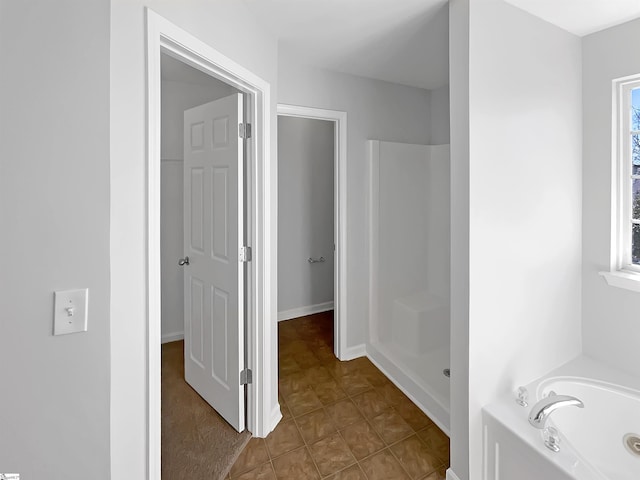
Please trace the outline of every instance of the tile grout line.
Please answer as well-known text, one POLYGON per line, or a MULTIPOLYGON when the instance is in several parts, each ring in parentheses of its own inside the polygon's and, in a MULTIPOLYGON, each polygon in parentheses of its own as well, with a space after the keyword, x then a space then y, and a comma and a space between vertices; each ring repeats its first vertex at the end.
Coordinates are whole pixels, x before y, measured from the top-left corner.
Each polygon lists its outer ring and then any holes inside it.
POLYGON ((294 423, 299 434, 303 441, 303 445, 312 461, 320 479, 324 478, 323 477, 320 471, 316 461, 312 454, 308 444, 300 428, 295 416, 291 412, 294 423))
MULTIPOLYGON (((411 428, 412 433, 391 443, 387 442, 383 437, 382 440, 386 444, 386 448, 390 453, 396 460, 402 469, 407 475, 411 480, 412 478, 410 473, 407 469, 404 464, 392 448, 393 446, 397 445, 411 437, 415 435, 418 440, 422 445, 425 442, 416 434, 418 433, 415 428, 408 424, 405 419, 405 423, 411 428)), ((393 405, 389 406, 393 410, 404 420, 401 414, 397 411, 393 405)), ((422 478, 434 472, 427 472, 422 478)))
MULTIPOLYGON (((326 409, 330 405, 336 404, 346 399, 352 400, 348 393, 341 387, 336 377, 332 376, 330 371, 322 363, 313 366, 319 366, 325 368, 331 378, 342 392, 345 393, 346 397, 329 403, 325 404, 318 398, 322 406, 304 413, 294 416, 292 413, 292 417, 305 446, 308 450, 312 460, 321 479, 327 478, 355 465, 361 470, 363 474, 367 477, 355 456, 346 442, 338 426, 335 422, 332 417, 326 409), (336 429, 336 432, 345 443, 355 463, 350 464, 341 469, 334 472, 326 476, 323 476, 311 451, 311 444, 308 443, 301 430, 297 419, 305 415, 307 415, 322 410, 322 411, 336 429)), ((315 444, 332 435, 333 433, 316 440, 315 444)), ((307 385, 307 388, 311 389, 317 397, 317 394, 311 385, 307 385)), ((308 370, 313 367, 308 367, 303 370, 308 370)), ((355 407, 358 408, 353 401, 355 407)), ((283 394, 283 399, 286 401, 283 394)))
MULTIPOLYGON (((288 409, 291 416, 290 420, 292 420, 300 437, 303 441, 303 445, 301 447, 295 448, 287 452, 283 453, 280 457, 292 452, 301 448, 305 448, 311 459, 317 472, 321 479, 322 479, 319 469, 314 458, 309 449, 309 445, 307 444, 306 440, 303 435, 299 425, 296 419, 302 416, 308 414, 306 413, 295 416, 292 411, 288 405, 284 394, 281 394, 283 402, 288 409)), ((272 467, 276 476, 276 480, 278 476, 272 464, 272 467)), ((271 459, 270 449, 268 450, 268 453, 271 459)), ((318 409, 307 412, 309 413, 318 410, 318 409)), ((270 460, 273 461, 273 459, 270 460)))
MULTIPOLYGON (((364 469, 360 466, 360 462, 372 457, 385 450, 389 450, 392 455, 398 462, 403 470, 410 479, 411 477, 404 467, 402 463, 394 454, 395 453, 391 450, 391 446, 405 439, 403 438, 392 444, 388 443, 382 435, 378 431, 371 422, 372 418, 368 418, 361 407, 352 399, 356 396, 358 396, 370 391, 378 393, 375 386, 371 385, 367 380, 371 388, 357 394, 352 395, 346 392, 349 398, 361 414, 365 422, 371 427, 372 431, 376 433, 383 443, 384 447, 357 461, 360 468, 365 477, 369 478, 364 469)), ((388 406, 388 408, 395 410, 391 404, 384 399, 388 406)), ((410 435, 406 437, 409 438, 410 435)))
MULTIPOLYGON (((433 424, 417 429, 410 425, 397 408, 396 404, 390 402, 377 390, 385 384, 373 385, 363 372, 363 366, 368 364, 361 365, 357 363, 353 364, 353 369, 349 368, 348 364, 342 364, 347 368, 336 368, 336 365, 341 365, 340 361, 334 357, 329 360, 316 357, 317 362, 311 364, 307 362, 303 368, 295 359, 292 360, 297 368, 287 372, 286 376, 297 373, 305 374, 315 367, 323 367, 328 373, 330 378, 345 397, 326 404, 318 398, 312 383, 305 382, 305 389, 311 389, 320 402, 320 406, 309 411, 294 416, 289 407, 289 412, 299 435, 303 439, 303 444, 310 456, 318 474, 323 478, 316 461, 310 451, 311 445, 302 434, 299 421, 302 416, 321 411, 329 419, 339 436, 346 445, 344 430, 353 424, 363 420, 381 440, 384 446, 379 450, 375 451, 359 460, 355 456, 348 445, 351 456, 355 462, 326 476, 334 475, 357 464, 361 474, 368 478, 362 467, 362 462, 386 449, 390 450, 393 458, 397 460, 404 472, 409 473, 391 448, 415 434, 422 446, 430 447, 417 433, 433 426, 433 424), (391 443, 384 439, 373 426, 371 419, 366 416, 361 406, 353 400, 357 397, 371 391, 381 396, 387 406, 405 422, 410 429, 412 433, 391 443), (328 413, 327 408, 347 399, 354 405, 362 418, 342 428, 336 424, 328 413), (356 390, 351 393, 342 387, 345 377, 354 374, 358 375, 369 385, 363 390, 356 390)), ((304 344, 308 340, 293 335, 290 340, 299 340, 304 344)), ((332 433, 316 440, 316 443, 334 434, 332 433)), ((434 471, 446 466, 446 462, 437 466, 434 471)), ((380 371, 386 382, 394 384, 380 371)), ((284 404, 288 407, 285 395, 281 395, 284 404)), ((268 457, 273 461, 270 451, 267 446, 268 457)), ((438 455, 433 455, 437 460, 442 461, 438 455)), ((433 471, 424 476, 432 475, 433 471)))
MULTIPOLYGON (((388 407, 394 411, 409 427, 412 433, 393 442, 389 443, 371 423, 372 418, 368 418, 363 410, 358 403, 354 401, 354 397, 359 396, 370 391, 374 391, 378 396, 377 388, 365 379, 365 381, 372 387, 357 393, 351 394, 345 390, 348 397, 361 414, 366 422, 370 425, 373 430, 381 439, 385 447, 359 460, 355 460, 359 465, 361 461, 374 456, 384 450, 389 450, 390 453, 396 460, 402 469, 411 480, 412 477, 404 464, 393 450, 392 447, 415 435, 420 443, 428 447, 424 441, 419 437, 418 432, 413 426, 408 423, 392 403, 383 398, 388 407)), ((425 477, 438 470, 440 465, 432 471, 427 473, 421 478, 425 477)), ((337 431, 342 436, 341 430, 337 431)), ((367 476, 363 469, 361 468, 366 477, 367 476)), ((423 428, 427 429, 430 425, 423 428)), ((392 382, 387 378, 390 383, 392 382)))
MULTIPOLYGON (((360 469, 367 479, 368 477, 362 468, 360 462, 375 455, 388 448, 390 449, 390 446, 403 440, 411 435, 404 437, 393 444, 389 444, 383 437, 380 437, 380 433, 375 429, 370 420, 364 413, 362 409, 354 400, 354 398, 370 391, 376 392, 376 387, 370 383, 365 379, 369 387, 364 390, 353 393, 349 393, 348 391, 341 387, 340 383, 341 377, 334 375, 327 369, 330 375, 335 382, 338 387, 346 396, 345 398, 337 400, 326 405, 322 405, 317 409, 301 414, 297 416, 292 416, 305 445, 309 448, 310 446, 302 434, 297 421, 296 418, 312 413, 319 410, 323 410, 323 411, 336 427, 336 431, 346 444, 342 431, 352 425, 361 421, 359 420, 348 425, 341 429, 335 424, 326 410, 326 407, 340 402, 346 399, 350 400, 353 405, 362 416, 362 420, 363 420, 369 425, 374 433, 379 436, 384 446, 384 447, 359 460, 355 458, 355 456, 351 450, 347 443, 347 445, 353 458, 360 469)), ((331 475, 333 475, 352 466, 355 464, 350 464, 342 469, 332 473, 331 475)), ((312 455, 311 454, 312 459, 322 478, 323 478, 312 455)), ((388 408, 392 409, 400 415, 393 407, 392 405, 389 405, 388 408)), ((359 373, 357 367, 354 372, 349 372, 346 374, 353 373, 359 373)), ((415 430, 410 426, 414 434, 416 434, 415 430)), ((286 403, 286 400, 283 394, 283 398, 286 403)), ((321 441, 324 437, 316 441, 321 441)), ((313 389, 310 385, 309 388, 313 389)), ((318 365, 323 367, 323 365, 318 365)))

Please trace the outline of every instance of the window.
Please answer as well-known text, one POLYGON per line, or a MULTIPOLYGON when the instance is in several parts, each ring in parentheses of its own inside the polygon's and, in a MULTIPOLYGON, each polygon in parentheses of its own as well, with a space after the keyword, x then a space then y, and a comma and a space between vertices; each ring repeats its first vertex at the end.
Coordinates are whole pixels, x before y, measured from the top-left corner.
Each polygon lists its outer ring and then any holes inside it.
POLYGON ((619 98, 618 102, 619 120, 618 157, 617 161, 619 178, 618 191, 618 269, 640 273, 640 78, 631 81, 619 83, 619 98))
POLYGON ((612 259, 611 272, 603 273, 610 285, 640 291, 640 75, 635 77, 622 79, 614 82, 615 107, 613 135, 614 145, 614 225, 612 241, 612 259))
POLYGON ((631 259, 633 265, 640 265, 640 82, 636 82, 635 88, 631 89, 630 101, 631 125, 631 171, 632 185, 631 189, 632 203, 632 248, 631 259))

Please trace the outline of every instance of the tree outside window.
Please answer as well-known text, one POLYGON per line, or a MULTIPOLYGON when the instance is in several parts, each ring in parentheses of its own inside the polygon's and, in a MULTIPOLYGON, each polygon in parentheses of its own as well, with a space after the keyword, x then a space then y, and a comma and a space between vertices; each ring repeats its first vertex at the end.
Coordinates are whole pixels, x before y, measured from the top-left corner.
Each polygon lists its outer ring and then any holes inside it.
MULTIPOLYGON (((640 88, 636 88, 631 91, 631 113, 632 157, 632 176, 640 175, 640 88)), ((640 224, 634 223, 632 227, 632 264, 640 265, 640 224)), ((632 191, 633 202, 632 217, 633 220, 640 220, 640 179, 634 177, 632 191)))

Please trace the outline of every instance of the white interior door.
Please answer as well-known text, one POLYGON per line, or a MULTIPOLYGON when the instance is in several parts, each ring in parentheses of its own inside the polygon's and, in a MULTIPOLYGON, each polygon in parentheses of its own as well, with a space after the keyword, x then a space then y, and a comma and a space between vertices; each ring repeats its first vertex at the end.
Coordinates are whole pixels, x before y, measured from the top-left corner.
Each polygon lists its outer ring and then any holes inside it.
POLYGON ((187 382, 222 416, 239 432, 245 429, 244 387, 240 386, 240 373, 244 366, 244 336, 243 267, 238 255, 243 239, 243 140, 239 138, 239 124, 243 122, 243 99, 241 93, 232 95, 188 110, 184 112, 184 244, 188 260, 185 266, 184 284, 185 298, 185 377, 187 382))

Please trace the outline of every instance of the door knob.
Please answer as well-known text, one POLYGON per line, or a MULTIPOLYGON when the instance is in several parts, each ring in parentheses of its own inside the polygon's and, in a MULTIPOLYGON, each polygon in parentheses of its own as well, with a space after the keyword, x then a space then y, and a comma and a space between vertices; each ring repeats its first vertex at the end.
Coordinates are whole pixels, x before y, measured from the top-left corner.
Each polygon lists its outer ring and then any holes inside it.
POLYGON ((188 255, 183 258, 179 259, 178 264, 181 266, 189 265, 190 264, 188 255))

